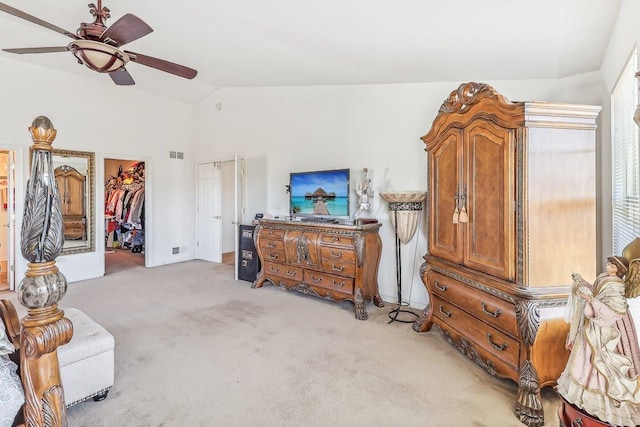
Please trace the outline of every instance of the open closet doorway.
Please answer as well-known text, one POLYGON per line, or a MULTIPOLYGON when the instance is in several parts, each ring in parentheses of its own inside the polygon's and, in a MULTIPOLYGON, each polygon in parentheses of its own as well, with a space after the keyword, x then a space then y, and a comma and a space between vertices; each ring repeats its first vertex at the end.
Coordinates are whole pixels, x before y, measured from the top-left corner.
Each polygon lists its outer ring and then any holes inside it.
POLYGON ((145 216, 145 162, 137 160, 114 159, 104 158, 104 175, 105 179, 104 190, 105 210, 104 214, 105 224, 105 275, 139 266, 145 266, 145 235, 146 231, 145 216))
POLYGON ((236 237, 235 176, 235 160, 226 161, 202 163, 197 165, 197 254, 197 258, 214 262, 235 265, 236 237))
POLYGON ((5 290, 11 290, 15 289, 15 250, 16 246, 15 242, 16 238, 15 227, 15 205, 14 201, 15 193, 15 152, 0 149, 0 291, 5 290))

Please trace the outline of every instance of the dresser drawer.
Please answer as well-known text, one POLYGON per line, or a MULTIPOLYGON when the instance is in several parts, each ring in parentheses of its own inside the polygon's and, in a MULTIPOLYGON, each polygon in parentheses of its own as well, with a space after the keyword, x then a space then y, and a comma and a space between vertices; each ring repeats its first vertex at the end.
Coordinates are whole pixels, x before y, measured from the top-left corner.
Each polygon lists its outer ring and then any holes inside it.
POLYGON ((310 285, 344 293, 351 295, 353 294, 353 279, 306 270, 304 272, 304 282, 310 285))
POLYGON ((331 274, 335 274, 348 277, 355 277, 355 261, 336 259, 328 259, 323 257, 321 262, 323 271, 331 274))
POLYGON ((326 244, 338 246, 350 247, 354 247, 354 240, 353 236, 346 236, 337 234, 329 233, 323 233, 320 240, 322 244, 326 244))
POLYGON ((273 249, 284 251, 284 244, 283 240, 279 239, 264 238, 259 240, 259 245, 261 248, 265 248, 267 251, 273 249))
POLYGON ((302 268, 279 264, 269 263, 271 262, 265 262, 264 272, 269 275, 276 276, 291 280, 295 280, 299 282, 303 282, 303 272, 302 268))
POLYGON ((261 252, 264 258, 264 261, 270 261, 274 262, 285 263, 286 259, 285 258, 285 251, 283 250, 271 249, 262 249, 261 252))
POLYGON ((347 248, 331 247, 327 247, 323 246, 321 249, 321 259, 329 262, 340 261, 347 263, 355 263, 355 252, 351 249, 347 248))
POLYGON ((468 313, 489 324, 505 332, 513 337, 519 337, 514 305, 501 299, 473 287, 465 284, 434 271, 428 272, 428 285, 433 294, 438 296, 458 306, 468 313))
POLYGON ((517 370, 519 358, 519 342, 498 330, 487 324, 478 320, 454 305, 434 295, 433 298, 433 315, 443 323, 450 325, 454 328, 461 331, 465 331, 465 335, 471 340, 512 367, 517 370))
POLYGON ((280 239, 284 238, 285 230, 280 229, 262 228, 259 235, 262 238, 271 238, 280 239))

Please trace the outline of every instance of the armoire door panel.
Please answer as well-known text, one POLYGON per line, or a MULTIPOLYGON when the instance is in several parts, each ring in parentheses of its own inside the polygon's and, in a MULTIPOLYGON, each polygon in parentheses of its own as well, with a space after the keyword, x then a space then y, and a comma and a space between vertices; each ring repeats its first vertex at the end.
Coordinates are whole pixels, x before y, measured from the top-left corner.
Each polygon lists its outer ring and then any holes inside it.
POLYGON ((453 217, 456 206, 456 196, 459 192, 460 184, 462 177, 461 169, 462 151, 462 132, 458 129, 451 129, 443 139, 442 144, 433 151, 429 157, 429 164, 431 191, 429 195, 431 208, 429 222, 430 231, 429 252, 435 256, 457 263, 462 263, 462 237, 460 224, 454 224, 453 217))
POLYGON ((513 130, 505 129, 490 122, 479 120, 465 130, 465 181, 466 189, 463 189, 466 199, 469 221, 466 225, 466 239, 464 259, 465 265, 508 280, 514 280, 515 229, 515 183, 513 178, 515 165, 514 138, 513 130))
POLYGON ((73 176, 67 177, 66 186, 67 196, 68 210, 67 214, 72 215, 84 216, 84 180, 73 176))

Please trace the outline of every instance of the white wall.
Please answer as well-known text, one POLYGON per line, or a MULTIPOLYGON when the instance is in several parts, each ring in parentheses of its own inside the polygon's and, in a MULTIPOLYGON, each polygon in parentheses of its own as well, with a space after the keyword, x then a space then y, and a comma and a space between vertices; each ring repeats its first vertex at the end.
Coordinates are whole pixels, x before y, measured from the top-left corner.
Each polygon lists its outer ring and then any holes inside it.
MULTIPOLYGON (((18 61, 0 58, 0 147, 17 146, 18 165, 17 212, 17 230, 19 235, 23 206, 24 186, 28 177, 28 147, 32 144, 27 129, 36 116, 45 115, 51 119, 58 131, 54 146, 58 148, 96 152, 96 252, 59 257, 58 266, 71 282, 102 275, 104 271, 104 224, 103 218, 104 205, 102 193, 104 158, 129 158, 147 161, 147 191, 151 190, 147 219, 148 228, 151 232, 147 235, 148 267, 194 258, 194 254, 195 158, 192 142, 195 138, 194 118, 195 106, 147 94, 132 87, 116 87, 106 75, 103 82, 25 64, 18 61), (186 154, 184 160, 169 159, 169 151, 178 149, 186 154), (170 248, 175 246, 185 247, 187 251, 173 256, 170 248)), ((16 277, 19 282, 26 268, 26 263, 18 253, 16 277)))
MULTIPOLYGON (((249 159, 261 159, 264 176, 261 190, 266 196, 265 213, 287 215, 288 199, 285 190, 290 172, 322 169, 351 168, 353 185, 363 167, 367 167, 375 192, 394 190, 426 190, 426 156, 423 143, 419 138, 427 132, 441 104, 460 82, 447 83, 316 87, 257 88, 222 88, 198 105, 199 138, 195 150, 202 159, 230 158, 234 153, 242 153, 249 159)), ((505 81, 488 82, 512 101, 541 100, 557 102, 601 104, 601 85, 599 73, 594 72, 559 80, 505 81)), ((403 249, 403 300, 410 297, 413 307, 426 306, 427 295, 418 273, 427 246, 424 223, 417 236, 403 249)), ((379 287, 383 300, 392 302, 396 300, 394 238, 386 207, 376 195, 371 209, 382 224, 383 253, 379 274, 379 287)), ((247 191, 251 199, 252 185, 249 181, 247 191)), ((356 203, 352 197, 352 213, 356 203)))
POLYGON ((222 163, 222 253, 234 252, 236 236, 234 221, 236 221, 235 216, 235 163, 232 161, 226 161, 222 163))

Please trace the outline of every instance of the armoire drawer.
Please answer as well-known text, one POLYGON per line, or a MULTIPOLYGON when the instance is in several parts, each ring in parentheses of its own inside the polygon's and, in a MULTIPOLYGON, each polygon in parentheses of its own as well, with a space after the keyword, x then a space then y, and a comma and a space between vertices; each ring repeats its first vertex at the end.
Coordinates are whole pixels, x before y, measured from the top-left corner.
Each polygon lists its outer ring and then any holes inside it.
POLYGON ((432 293, 456 305, 468 313, 514 337, 519 337, 514 305, 508 302, 451 278, 434 271, 429 271, 428 283, 432 293))
POLYGON ((517 382, 519 376, 518 369, 509 362, 503 360, 497 356, 495 351, 489 351, 473 342, 470 342, 466 334, 456 329, 449 324, 443 323, 438 319, 434 317, 433 319, 438 325, 450 342, 465 354, 485 369, 487 369, 492 375, 503 378, 509 378, 517 382))
POLYGON ((84 221, 80 220, 63 220, 64 226, 64 227, 69 228, 71 228, 84 229, 85 223, 84 221))
POLYGON ((341 277, 313 271, 305 270, 304 273, 304 282, 310 285, 344 293, 351 295, 353 294, 354 282, 352 278, 341 277))
POLYGON ((265 262, 265 266, 264 271, 268 274, 273 275, 287 279, 294 280, 299 282, 303 282, 303 272, 302 268, 279 264, 265 262))
POLYGON ((498 330, 488 324, 479 321, 475 318, 454 305, 434 295, 433 300, 433 314, 443 323, 448 324, 458 330, 465 331, 465 335, 477 345, 483 348, 517 370, 520 350, 519 342, 498 330))

